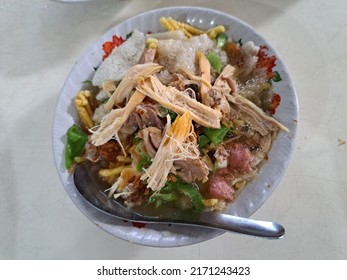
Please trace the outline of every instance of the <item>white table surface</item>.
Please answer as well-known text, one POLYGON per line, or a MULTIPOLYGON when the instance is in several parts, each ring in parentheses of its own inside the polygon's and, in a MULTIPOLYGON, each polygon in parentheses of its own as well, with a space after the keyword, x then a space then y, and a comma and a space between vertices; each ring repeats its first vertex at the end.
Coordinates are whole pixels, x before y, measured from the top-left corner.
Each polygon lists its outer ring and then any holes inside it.
POLYGON ((95 0, 90 2, 69 4, 40 0, 0 0, 0 205, 0 259, 347 259, 347 144, 339 145, 338 139, 347 140, 347 1, 298 0, 236 1, 217 0, 209 1, 180 1, 176 0, 130 1, 95 0), (279 186, 269 199, 251 218, 275 220, 285 225, 287 234, 282 240, 271 241, 232 234, 226 234, 202 243, 178 248, 154 248, 137 245, 120 240, 98 228, 82 214, 67 195, 56 172, 52 151, 52 127, 53 115, 59 92, 69 71, 83 51, 109 29, 124 20, 141 12, 172 5, 192 5, 213 8, 229 13, 247 22, 269 41, 280 54, 289 71, 297 89, 300 107, 297 142, 291 164, 279 186))

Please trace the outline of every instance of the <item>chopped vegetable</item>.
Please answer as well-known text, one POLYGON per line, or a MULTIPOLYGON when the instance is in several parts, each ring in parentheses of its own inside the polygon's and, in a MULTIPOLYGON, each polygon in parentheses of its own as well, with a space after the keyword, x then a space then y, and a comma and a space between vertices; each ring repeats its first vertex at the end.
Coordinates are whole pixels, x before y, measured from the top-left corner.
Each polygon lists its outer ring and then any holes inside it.
POLYGON ((175 181, 168 181, 164 187, 159 192, 155 193, 150 197, 149 202, 152 203, 156 203, 156 207, 160 206, 163 203, 174 202, 179 200, 182 195, 188 197, 191 201, 193 206, 196 211, 202 211, 205 207, 203 202, 203 198, 196 186, 192 184, 186 182, 177 176, 175 181))
POLYGON ((177 115, 178 114, 173 111, 163 106, 161 106, 161 108, 163 111, 163 113, 165 116, 168 115, 170 116, 172 122, 176 119, 177 115))
POLYGON ((108 103, 107 102, 109 99, 109 97, 105 97, 107 98, 103 98, 101 101, 101 105, 102 104, 108 103))
POLYGON ((131 37, 133 32, 129 32, 126 36, 126 40, 130 38, 131 37))
POLYGON ((179 195, 175 192, 173 191, 171 187, 166 186, 162 188, 160 192, 157 192, 150 196, 149 200, 149 203, 155 203, 155 206, 158 207, 164 203, 173 202, 178 200, 179 199, 179 195))
POLYGON ((226 43, 228 40, 228 38, 226 34, 224 33, 220 33, 216 36, 217 46, 218 47, 223 48, 226 43))
POLYGON ((88 138, 86 134, 77 125, 73 124, 68 130, 67 133, 67 141, 65 153, 65 165, 67 169, 70 169, 72 165, 74 162, 74 158, 77 156, 81 155, 82 151, 83 151, 88 138))
POLYGON ((195 209, 198 211, 202 211, 205 207, 203 201, 202 195, 201 194, 196 187, 192 184, 191 184, 180 182, 177 186, 179 192, 180 192, 189 197, 191 200, 195 209))
POLYGON ((142 155, 140 160, 136 167, 136 169, 138 172, 142 172, 144 168, 150 167, 149 166, 151 163, 151 158, 148 153, 146 153, 142 155))
POLYGON ((214 70, 218 73, 220 73, 222 69, 222 62, 220 57, 214 52, 210 52, 207 57, 207 58, 211 65, 214 70))
POLYGON ((138 172, 142 172, 144 168, 148 168, 151 163, 151 158, 147 151, 146 150, 144 143, 144 141, 140 138, 134 138, 133 140, 134 144, 134 148, 133 149, 136 154, 137 155, 138 155, 140 159, 138 161, 136 165, 136 169, 138 172))
POLYGON ((278 82, 282 80, 281 76, 280 75, 277 71, 274 71, 273 73, 274 75, 272 79, 274 82, 278 82))
POLYGON ((230 130, 230 128, 228 128, 222 125, 220 129, 206 128, 207 127, 202 128, 202 131, 207 138, 214 144, 218 144, 222 143, 224 138, 230 130))
POLYGON ((206 135, 203 134, 199 136, 199 148, 203 148, 207 146, 211 141, 206 135))

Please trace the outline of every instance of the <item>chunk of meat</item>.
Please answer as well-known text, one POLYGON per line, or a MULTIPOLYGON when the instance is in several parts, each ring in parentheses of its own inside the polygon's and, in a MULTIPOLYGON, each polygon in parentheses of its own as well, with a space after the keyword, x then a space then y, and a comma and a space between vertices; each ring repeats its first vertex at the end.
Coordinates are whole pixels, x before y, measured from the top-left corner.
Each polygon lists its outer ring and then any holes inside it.
POLYGON ((208 179, 209 170, 208 167, 202 160, 198 159, 188 159, 190 158, 183 160, 178 160, 174 162, 174 174, 178 175, 180 177, 185 181, 189 183, 194 183, 192 182, 199 181, 206 182, 208 179))
POLYGON ((235 80, 233 76, 236 68, 230 65, 226 65, 221 74, 217 78, 214 84, 207 92, 206 102, 209 102, 205 105, 207 105, 215 109, 215 108, 219 110, 225 115, 230 115, 231 109, 228 100, 229 96, 237 94, 237 88, 235 80))
POLYGON ((134 134, 138 129, 139 127, 139 123, 138 118, 136 113, 131 113, 127 120, 125 122, 122 126, 119 131, 118 136, 120 142, 124 147, 130 144, 134 134))
POLYGON ((226 148, 226 152, 227 151, 229 155, 228 164, 228 169, 232 170, 236 170, 243 173, 249 173, 253 171, 253 168, 252 163, 254 159, 253 155, 248 147, 240 143, 237 143, 233 145, 226 148))
POLYGON ((228 162, 229 154, 224 147, 225 146, 220 145, 216 150, 214 154, 218 168, 218 169, 225 168, 228 166, 228 162))
POLYGON ((191 88, 187 88, 181 93, 184 94, 190 97, 191 98, 195 99, 196 101, 197 97, 195 91, 191 88))
POLYGON ((214 109, 218 109, 225 115, 231 114, 230 113, 230 106, 226 98, 222 93, 219 88, 215 87, 211 87, 208 91, 207 93, 208 97, 207 99, 209 103, 208 105, 212 108, 214 109))
POLYGON ((158 106, 148 102, 147 102, 136 106, 135 111, 140 117, 145 125, 148 127, 156 127, 162 130, 164 126, 162 121, 159 116, 160 114, 158 106))
POLYGON ((122 134, 128 136, 133 134, 134 133, 135 133, 139 126, 138 123, 136 116, 134 113, 132 113, 125 122, 122 126, 119 131, 122 134))
POLYGON ((139 137, 143 139, 145 147, 149 155, 153 158, 155 155, 162 139, 162 137, 161 130, 155 127, 147 127, 149 128, 142 129, 139 133, 139 137))
POLYGON ((97 146, 97 150, 100 156, 107 161, 114 163, 118 162, 117 161, 117 156, 123 153, 122 152, 120 145, 114 140, 111 140, 100 146, 97 146))
POLYGON ((221 199, 229 201, 233 201, 235 198, 235 191, 233 187, 229 184, 228 183, 224 176, 221 175, 217 173, 215 173, 212 177, 209 182, 208 187, 209 192, 212 197, 212 198, 221 199))
POLYGON ((100 155, 96 146, 89 142, 87 142, 85 146, 86 152, 85 151, 86 159, 87 159, 92 162, 98 162, 100 159, 100 155))
POLYGON ((170 74, 170 80, 168 84, 168 86, 171 86, 176 88, 177 90, 182 91, 185 89, 186 83, 186 79, 182 74, 178 73, 173 73, 175 74, 170 74))

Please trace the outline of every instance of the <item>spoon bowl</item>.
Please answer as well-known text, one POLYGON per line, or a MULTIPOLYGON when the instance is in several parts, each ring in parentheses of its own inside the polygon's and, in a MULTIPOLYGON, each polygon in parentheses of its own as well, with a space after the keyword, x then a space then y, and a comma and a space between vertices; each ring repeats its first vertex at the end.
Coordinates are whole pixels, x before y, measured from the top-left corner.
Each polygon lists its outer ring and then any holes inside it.
POLYGON ((163 213, 158 212, 149 214, 145 212, 140 212, 131 210, 124 206, 120 199, 116 200, 108 197, 104 191, 107 187, 104 182, 100 179, 97 173, 97 169, 87 162, 75 166, 73 177, 76 188, 83 198, 90 204, 99 210, 112 216, 126 221, 142 223, 174 224, 189 225, 199 227, 213 228, 214 229, 270 239, 277 239, 283 237, 285 233, 284 227, 278 223, 265 221, 259 221, 247 218, 235 216, 218 212, 206 212, 178 211, 163 213))

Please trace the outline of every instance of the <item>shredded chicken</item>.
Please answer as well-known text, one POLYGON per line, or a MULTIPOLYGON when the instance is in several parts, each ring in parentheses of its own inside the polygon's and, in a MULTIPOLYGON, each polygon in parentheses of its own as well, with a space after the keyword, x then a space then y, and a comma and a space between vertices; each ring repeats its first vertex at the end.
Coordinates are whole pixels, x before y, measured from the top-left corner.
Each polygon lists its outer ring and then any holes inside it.
POLYGON ((262 110, 253 103, 247 99, 240 95, 236 95, 235 97, 232 97, 231 101, 234 106, 239 113, 250 123, 255 130, 259 132, 263 136, 267 134, 271 131, 282 130, 288 132, 287 128, 272 117, 268 115, 262 110))
POLYGON ((160 112, 158 104, 155 104, 147 102, 142 102, 142 103, 137 106, 136 105, 135 112, 139 117, 141 119, 141 123, 145 126, 150 127, 156 127, 160 129, 164 127, 162 119, 158 116, 160 116, 160 112))
POLYGON ((212 86, 210 85, 211 79, 211 69, 210 64, 208 60, 204 54, 200 51, 197 51, 197 56, 199 64, 200 72, 202 79, 203 79, 210 84, 207 84, 209 85, 202 83, 200 89, 201 102, 206 105, 208 105, 210 103, 208 99, 209 99, 209 97, 207 93, 209 89, 212 86))
POLYGON ((226 65, 221 73, 217 78, 212 87, 211 86, 205 94, 204 104, 214 109, 220 110, 227 119, 230 114, 231 110, 228 100, 233 97, 231 96, 236 94, 237 88, 235 80, 233 76, 236 68, 230 65, 226 65))
POLYGON ((118 135, 118 132, 126 121, 131 113, 134 111, 135 107, 141 103, 145 97, 141 92, 135 91, 128 102, 124 108, 118 109, 114 109, 102 119, 101 123, 97 130, 92 133, 91 139, 92 143, 97 146, 101 145, 113 138, 117 140, 121 147, 124 154, 126 155, 126 153, 118 135))
POLYGON ((228 63, 223 69, 221 73, 217 78, 215 81, 213 86, 216 87, 220 88, 224 95, 230 95, 228 94, 236 95, 237 93, 237 87, 236 82, 233 76, 236 69, 236 68, 229 64, 228 63))
POLYGON ((259 143, 261 147, 263 152, 266 153, 268 153, 271 147, 272 142, 271 135, 270 133, 266 135, 262 137, 261 136, 259 143))
POLYGON ((154 63, 148 63, 146 64, 138 64, 130 68, 127 72, 124 78, 120 83, 112 95, 104 106, 105 110, 109 112, 113 107, 116 104, 122 103, 125 99, 129 99, 129 96, 135 86, 134 82, 138 77, 147 76, 159 72, 162 66, 154 63))
POLYGON ((135 180, 139 175, 139 173, 132 167, 127 167, 123 168, 120 174, 120 175, 116 181, 110 188, 106 190, 108 192, 108 196, 111 197, 116 191, 120 193, 114 196, 116 198, 122 195, 130 195, 132 192, 131 188, 127 188, 131 182, 135 180))
POLYGON ((186 95, 182 94, 183 93, 173 87, 167 87, 162 84, 156 76, 151 76, 146 79, 139 79, 135 82, 137 83, 136 89, 162 105, 175 112, 181 115, 189 111, 194 121, 203 126, 208 127, 215 128, 219 128, 220 126, 221 113, 217 110, 214 110, 207 106, 186 95))
MULTIPOLYGON (((154 191, 158 191, 166 184, 167 177, 173 166, 175 160, 191 158, 196 160, 199 156, 199 151, 196 144, 194 145, 190 140, 194 130, 192 123, 192 117, 190 113, 186 111, 182 116, 178 116, 164 137, 152 162, 149 168, 145 169, 145 173, 141 176, 141 180, 145 181, 149 184, 146 186, 154 191)), ((169 128, 170 122, 166 123, 169 128)))

